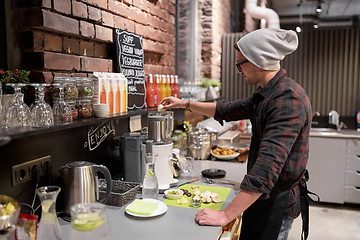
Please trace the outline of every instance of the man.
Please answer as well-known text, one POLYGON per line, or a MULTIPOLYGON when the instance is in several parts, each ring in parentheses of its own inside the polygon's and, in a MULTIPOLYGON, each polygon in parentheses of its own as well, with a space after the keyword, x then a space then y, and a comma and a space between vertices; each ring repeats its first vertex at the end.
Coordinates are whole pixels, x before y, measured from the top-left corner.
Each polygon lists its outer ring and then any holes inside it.
POLYGON ((185 101, 174 98, 165 98, 162 102, 166 109, 173 108, 185 108, 214 118, 222 124, 222 120, 230 121, 244 119, 250 119, 252 126, 252 136, 246 174, 241 184, 241 190, 224 211, 218 211, 206 208, 196 213, 196 221, 202 225, 225 225, 243 213, 243 221, 240 239, 276 239, 286 239, 294 218, 300 214, 299 188, 297 184, 303 175, 307 164, 309 146, 308 146, 312 112, 309 99, 303 88, 293 80, 286 76, 286 71, 280 68, 280 60, 297 49, 298 39, 294 31, 278 29, 260 29, 247 34, 236 43, 236 66, 249 85, 259 85, 252 96, 246 99, 229 102, 206 103, 185 101))

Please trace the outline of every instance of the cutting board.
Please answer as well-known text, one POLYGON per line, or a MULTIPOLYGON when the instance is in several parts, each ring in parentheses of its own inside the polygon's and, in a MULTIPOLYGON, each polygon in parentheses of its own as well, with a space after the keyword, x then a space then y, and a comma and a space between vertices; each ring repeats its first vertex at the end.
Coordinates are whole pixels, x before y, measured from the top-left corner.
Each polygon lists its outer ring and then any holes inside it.
MULTIPOLYGON (((207 190, 208 191, 217 193, 222 201, 219 203, 212 203, 214 202, 208 203, 202 203, 200 207, 194 209, 199 209, 208 208, 216 210, 220 210, 223 204, 231 190, 230 188, 219 187, 188 184, 178 187, 181 189, 185 189, 192 193, 196 190, 190 187, 195 186, 199 186, 200 191, 201 193, 207 190)), ((181 204, 177 204, 177 200, 168 199, 164 200, 164 203, 169 206, 181 207, 184 208, 193 208, 190 203, 190 201, 192 197, 187 197, 186 195, 182 195, 188 200, 188 203, 180 205, 181 204)))

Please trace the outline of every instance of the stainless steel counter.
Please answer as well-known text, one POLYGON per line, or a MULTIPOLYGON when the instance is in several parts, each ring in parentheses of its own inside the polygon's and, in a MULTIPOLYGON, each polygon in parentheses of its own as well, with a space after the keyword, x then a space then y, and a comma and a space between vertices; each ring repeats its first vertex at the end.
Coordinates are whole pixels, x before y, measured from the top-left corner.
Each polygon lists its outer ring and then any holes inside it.
MULTIPOLYGON (((163 215, 151 218, 138 218, 127 215, 124 210, 127 205, 121 207, 116 207, 108 206, 107 211, 111 234, 111 239, 141 240, 142 239, 170 240, 199 239, 217 239, 221 231, 221 227, 205 226, 198 225, 195 221, 195 214, 200 210, 168 206, 167 212, 163 215)), ((196 160, 193 174, 188 176, 183 176, 179 178, 179 184, 199 176, 200 180, 192 184, 207 185, 201 175, 201 171, 208 168, 218 168, 227 171, 225 178, 234 181, 241 182, 246 172, 246 163, 242 163, 233 161, 216 161, 196 160)), ((63 239, 69 239, 71 224, 59 218, 61 228, 63 235, 63 239)), ((222 207, 223 210, 239 192, 232 189, 222 207)), ((216 184, 210 186, 221 186, 231 188, 233 186, 224 184, 220 185, 216 184)), ((164 200, 164 195, 160 193, 159 200, 164 200)))
POLYGON ((312 128, 310 132, 310 136, 314 137, 318 137, 337 138, 352 138, 359 139, 360 137, 360 131, 348 129, 344 129, 337 131, 336 129, 326 128, 312 128))

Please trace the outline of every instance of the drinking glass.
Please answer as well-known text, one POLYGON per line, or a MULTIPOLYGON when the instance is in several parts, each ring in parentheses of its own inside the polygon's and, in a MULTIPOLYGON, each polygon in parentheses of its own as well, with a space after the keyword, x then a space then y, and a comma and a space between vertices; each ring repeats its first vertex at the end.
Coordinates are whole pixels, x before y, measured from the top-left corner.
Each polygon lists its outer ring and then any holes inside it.
POLYGON ((106 205, 99 203, 80 203, 72 206, 70 210, 71 216, 71 225, 70 240, 90 239, 105 240, 110 239, 110 231, 106 213, 106 205))
POLYGON ((59 98, 55 99, 54 107, 53 108, 54 122, 56 125, 61 124, 71 123, 73 121, 72 116, 72 111, 71 109, 65 101, 64 98, 64 85, 60 84, 53 84, 58 87, 59 91, 59 98))
POLYGON ((27 86, 24 84, 19 84, 9 83, 7 84, 15 89, 15 102, 8 110, 6 114, 6 127, 11 128, 22 127, 26 127, 31 126, 32 122, 31 120, 31 116, 29 107, 25 104, 20 96, 20 92, 22 87, 27 86))
POLYGON ((0 82, 0 130, 3 126, 3 122, 5 118, 5 114, 4 105, 2 93, 2 85, 0 82))
POLYGON ((54 124, 54 120, 53 111, 50 105, 44 101, 44 95, 45 95, 44 91, 45 87, 50 85, 46 84, 35 83, 30 85, 35 87, 36 97, 36 99, 34 103, 30 108, 32 119, 33 127, 46 127, 53 126, 54 124))
POLYGON ((193 172, 194 166, 194 158, 192 157, 188 156, 183 159, 183 172, 186 174, 191 174, 193 172))

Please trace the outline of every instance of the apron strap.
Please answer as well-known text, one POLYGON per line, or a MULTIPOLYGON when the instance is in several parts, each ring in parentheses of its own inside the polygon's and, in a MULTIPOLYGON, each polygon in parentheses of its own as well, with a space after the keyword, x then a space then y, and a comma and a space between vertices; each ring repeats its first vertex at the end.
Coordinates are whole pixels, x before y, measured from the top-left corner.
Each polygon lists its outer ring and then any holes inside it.
POLYGON ((302 227, 301 240, 306 240, 308 236, 309 232, 309 203, 313 203, 312 204, 321 202, 320 201, 320 199, 318 195, 308 190, 306 182, 307 182, 309 178, 309 174, 307 170, 305 170, 305 173, 303 178, 299 181, 300 195, 300 208, 302 219, 303 226, 302 227), (309 195, 315 195, 317 198, 317 200, 313 200, 309 195))

